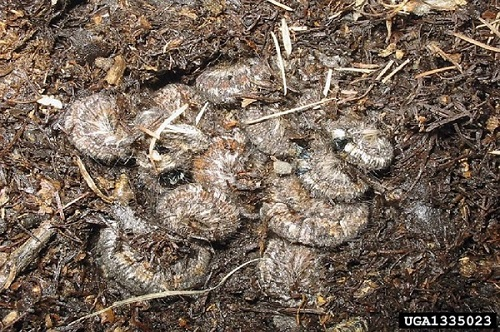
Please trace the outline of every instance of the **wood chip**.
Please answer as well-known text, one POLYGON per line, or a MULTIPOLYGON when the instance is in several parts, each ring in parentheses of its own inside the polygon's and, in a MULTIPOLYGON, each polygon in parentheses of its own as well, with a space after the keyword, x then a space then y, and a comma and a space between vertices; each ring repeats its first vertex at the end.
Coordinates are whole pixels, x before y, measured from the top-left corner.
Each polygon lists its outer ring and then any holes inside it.
POLYGON ((8 260, 4 265, 0 267, 0 292, 8 288, 12 283, 20 272, 21 272, 34 260, 49 241, 56 231, 52 226, 50 220, 41 223, 37 229, 33 231, 32 237, 31 237, 18 248, 11 253, 8 260))
POLYGON ((114 61, 113 65, 109 70, 106 75, 105 79, 108 84, 113 85, 118 85, 122 78, 126 67, 126 63, 124 58, 121 55, 117 55, 114 59, 114 61))
POLYGON ((61 101, 51 96, 46 95, 42 95, 41 98, 38 99, 37 102, 38 103, 45 106, 50 106, 58 109, 62 109, 63 107, 63 105, 61 101))

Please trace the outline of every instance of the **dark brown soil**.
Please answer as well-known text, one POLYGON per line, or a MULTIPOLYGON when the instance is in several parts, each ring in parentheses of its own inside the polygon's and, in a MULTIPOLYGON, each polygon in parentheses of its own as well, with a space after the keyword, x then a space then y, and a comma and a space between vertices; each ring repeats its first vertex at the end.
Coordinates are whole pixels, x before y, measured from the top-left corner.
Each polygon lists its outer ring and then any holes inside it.
MULTIPOLYGON (((360 316, 367 320, 371 331, 396 331, 398 311, 500 312, 500 271, 499 154, 500 82, 500 53, 463 40, 452 34, 457 33, 498 48, 500 39, 478 20, 494 21, 500 12, 498 1, 469 0, 467 5, 450 11, 433 11, 423 16, 399 13, 379 0, 368 0, 361 12, 354 7, 355 0, 325 1, 285 1, 295 11, 286 11, 266 1, 236 0, 98 0, 80 1, 0 0, 0 264, 5 275, 12 253, 28 240, 43 221, 50 221, 56 232, 0 295, 0 327, 7 330, 120 331, 322 331, 347 318, 360 316), (124 104, 137 105, 153 90, 173 82, 189 84, 207 67, 252 57, 270 59, 276 52, 269 32, 278 34, 283 16, 290 26, 308 27, 291 35, 293 48, 291 62, 311 77, 310 81, 290 81, 290 93, 280 102, 284 109, 292 107, 302 91, 324 85, 328 63, 333 67, 354 67, 360 64, 380 65, 374 74, 334 71, 337 101, 327 104, 330 117, 348 114, 375 119, 391 133, 397 157, 387 171, 363 174, 374 189, 371 197, 372 215, 368 227, 358 238, 327 253, 328 289, 323 306, 303 309, 281 307, 267 298, 259 289, 255 265, 250 265, 235 274, 223 287, 204 296, 167 299, 128 305, 68 327, 76 319, 131 295, 104 279, 91 252, 100 226, 87 222, 85 216, 107 205, 86 186, 74 157, 79 155, 60 128, 63 111, 78 97, 106 90, 125 96, 124 104), (125 71, 112 78, 100 63, 116 59, 119 55, 125 60, 125 71), (410 61, 386 83, 374 79, 390 59, 395 61, 388 74, 398 65, 410 61), (63 110, 36 102, 44 94, 63 102, 63 110), (453 65, 457 67, 419 78, 416 74, 453 65), (307 64, 310 53, 324 59, 323 66, 307 64), (431 52, 430 44, 436 43, 447 57, 431 52), (399 53, 380 54, 393 42, 399 53), (358 92, 349 102, 341 90, 358 92), (392 22, 390 35, 387 22, 392 22)), ((223 276, 238 265, 259 256, 259 222, 248 219, 230 242, 218 248, 207 287, 215 285, 223 276)), ((92 178, 113 183, 125 169, 133 177, 137 170, 132 166, 118 165, 111 167, 81 156, 92 178)), ((248 196, 248 204, 254 204, 256 197, 248 196)), ((128 120, 138 111, 131 109, 128 120)))

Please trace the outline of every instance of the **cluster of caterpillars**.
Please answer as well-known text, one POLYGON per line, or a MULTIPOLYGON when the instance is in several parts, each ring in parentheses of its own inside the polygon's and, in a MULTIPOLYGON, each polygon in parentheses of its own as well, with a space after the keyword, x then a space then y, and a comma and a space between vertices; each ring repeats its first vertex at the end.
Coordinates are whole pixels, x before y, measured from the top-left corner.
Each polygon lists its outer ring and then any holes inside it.
POLYGON ((104 274, 133 293, 141 293, 190 288, 200 285, 210 270, 210 262, 214 253, 210 243, 230 241, 240 226, 241 218, 250 214, 244 207, 241 192, 258 191, 263 199, 259 204, 258 219, 270 230, 263 257, 258 265, 260 285, 264 293, 284 305, 298 305, 306 297, 311 301, 323 291, 321 280, 322 275, 321 252, 352 239, 368 223, 369 207, 360 199, 370 186, 347 171, 353 167, 369 171, 387 168, 393 157, 393 150, 390 142, 379 130, 359 120, 339 119, 320 119, 312 124, 304 122, 302 116, 293 114, 250 124, 247 120, 264 115, 266 108, 258 96, 263 90, 276 91, 273 70, 261 60, 249 59, 238 63, 207 69, 198 76, 194 85, 170 84, 154 92, 151 98, 153 106, 140 111, 129 122, 121 120, 121 105, 112 93, 102 92, 75 100, 65 115, 64 130, 72 143, 83 154, 110 165, 119 160, 134 158, 145 173, 169 179, 170 188, 159 192, 154 212, 149 216, 139 216, 128 206, 114 205, 107 214, 96 214, 91 217, 104 226, 95 246, 104 274), (277 171, 270 165, 279 160, 288 167, 277 171), (297 132, 309 132, 307 139, 295 140, 297 132), (184 112, 174 120, 173 115, 184 106, 184 112), (241 100, 247 100, 246 106, 238 107, 241 100), (235 123, 228 121, 229 115, 236 117, 235 123), (186 181, 184 174, 189 172, 192 176, 186 181))

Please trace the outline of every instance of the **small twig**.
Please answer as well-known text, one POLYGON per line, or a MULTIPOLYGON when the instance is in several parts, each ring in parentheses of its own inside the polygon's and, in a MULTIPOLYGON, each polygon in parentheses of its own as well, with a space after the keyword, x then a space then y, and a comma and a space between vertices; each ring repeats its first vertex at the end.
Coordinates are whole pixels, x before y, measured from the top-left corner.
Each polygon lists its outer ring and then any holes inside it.
POLYGON ((288 94, 287 93, 287 86, 285 70, 283 58, 282 57, 280 48, 278 40, 274 32, 270 32, 276 49, 277 55, 277 63, 280 70, 281 76, 282 76, 283 88, 284 95, 288 94))
POLYGON ((449 66, 447 67, 439 68, 431 70, 415 75, 415 79, 417 79, 428 76, 438 73, 454 69, 457 69, 456 66, 449 66))
POLYGON ((500 33, 498 29, 492 24, 488 22, 480 17, 478 17, 478 20, 481 22, 493 32, 496 36, 500 38, 500 33))
POLYGON ((208 108, 209 103, 207 102, 206 102, 201 109, 197 115, 195 119, 195 125, 198 125, 207 108, 208 108))
POLYGON ((366 73, 368 74, 373 72, 377 70, 375 69, 362 68, 348 67, 337 67, 339 68, 334 68, 335 71, 342 71, 353 72, 366 73))
POLYGON ((158 140, 159 138, 158 136, 157 138, 155 132, 142 125, 139 125, 138 128, 140 130, 149 136, 154 137, 156 137, 158 140))
POLYGON ((243 122, 243 124, 248 125, 250 125, 258 123, 285 115, 315 107, 316 106, 321 105, 325 103, 330 101, 335 100, 335 98, 331 98, 329 99, 324 99, 320 101, 305 105, 299 107, 284 111, 268 115, 255 119, 243 122))
POLYGON ((184 112, 189 106, 188 104, 185 104, 182 106, 174 112, 155 130, 154 135, 151 140, 149 147, 148 156, 154 168, 155 168, 155 161, 153 152, 156 144, 156 141, 160 139, 160 136, 164 129, 166 127, 184 112))
POLYGON ((323 91, 323 96, 326 98, 330 90, 331 84, 331 80, 333 72, 333 70, 329 68, 327 74, 325 84, 323 91))
POLYGON ((102 193, 102 192, 97 186, 92 178, 86 169, 86 168, 81 159, 77 156, 76 159, 77 164, 84 179, 91 190, 100 198, 107 203, 112 203, 115 201, 110 197, 109 197, 102 193))
POLYGON ((289 27, 289 30, 295 32, 300 32, 307 31, 310 29, 306 26, 293 26, 289 27))
POLYGON ((82 199, 85 198, 91 194, 89 192, 85 192, 85 193, 76 198, 71 201, 67 203, 63 206, 63 210, 65 210, 69 207, 77 202, 82 199))
POLYGON ((481 42, 475 40, 464 35, 460 33, 453 33, 453 37, 454 36, 470 43, 487 50, 500 53, 500 48, 494 47, 481 42))
POLYGON ((375 79, 375 81, 380 81, 385 74, 390 68, 394 63, 394 60, 390 60, 381 71, 379 74, 375 79))
POLYGON ((398 72, 405 66, 410 62, 410 59, 407 59, 406 61, 401 64, 401 65, 396 68, 388 75, 382 80, 382 84, 383 82, 384 84, 389 80, 398 72))
POLYGON ((1 150, 0 151, 0 156, 2 156, 8 152, 14 145, 19 138, 20 138, 24 131, 27 125, 25 122, 22 127, 18 130, 11 141, 1 150))
POLYGON ((281 27, 280 27, 283 43, 283 44, 287 58, 291 55, 292 49, 292 45, 288 26, 285 18, 282 18, 281 23, 281 27))
POLYGON ((0 292, 8 288, 20 272, 30 264, 45 246, 49 241, 51 237, 55 234, 55 229, 51 227, 51 221, 48 220, 41 223, 39 227, 34 231, 32 236, 27 240, 18 248, 9 255, 9 259, 4 265, 0 267, 0 292))
POLYGON ((373 69, 378 70, 380 67, 380 65, 371 63, 363 63, 356 62, 352 63, 353 67, 356 68, 373 69))
POLYGON ((268 1, 270 3, 275 5, 288 11, 293 11, 293 9, 292 8, 278 2, 274 0, 265 0, 268 1))
POLYGON ((234 269, 224 276, 220 282, 216 285, 210 288, 202 290, 191 290, 169 291, 158 292, 130 298, 120 301, 115 302, 110 306, 98 311, 84 316, 67 325, 70 326, 75 324, 88 318, 94 317, 99 315, 113 308, 142 301, 146 301, 174 296, 185 296, 200 295, 208 293, 219 288, 235 273, 246 266, 261 260, 261 258, 257 258, 244 263, 240 265, 234 269))
POLYGON ((432 53, 436 53, 444 59, 450 62, 462 73, 463 73, 463 71, 461 65, 453 59, 454 58, 440 48, 437 42, 432 42, 427 45, 427 47, 432 53))
POLYGON ((63 222, 65 220, 64 209, 62 205, 61 199, 59 193, 59 191, 55 191, 54 194, 54 195, 56 202, 59 214, 60 217, 63 222))
MULTIPOLYGON (((496 24, 500 23, 500 19, 496 19, 493 21, 488 23, 492 24, 496 24)), ((484 24, 480 25, 479 25, 475 28, 481 28, 487 26, 484 24)), ((497 17, 499 16, 497 13, 497 17)))

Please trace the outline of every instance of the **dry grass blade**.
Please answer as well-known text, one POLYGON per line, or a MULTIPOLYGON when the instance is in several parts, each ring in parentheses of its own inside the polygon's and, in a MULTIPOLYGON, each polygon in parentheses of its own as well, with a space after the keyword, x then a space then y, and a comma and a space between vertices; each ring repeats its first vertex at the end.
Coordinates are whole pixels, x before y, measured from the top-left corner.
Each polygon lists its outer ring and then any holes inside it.
POLYGON ((154 135, 151 140, 149 147, 148 155, 153 167, 155 167, 154 160, 155 162, 154 152, 154 148, 156 144, 156 141, 159 140, 161 134, 165 128, 185 111, 189 106, 188 104, 185 104, 182 106, 174 112, 155 130, 154 135))
POLYGON ((478 20, 481 22, 493 32, 496 36, 500 38, 500 33, 496 27, 492 24, 488 22, 480 17, 478 17, 478 20))
POLYGON ((288 11, 292 11, 294 10, 290 7, 280 3, 274 0, 265 0, 268 2, 279 7, 284 9, 288 11))
POLYGON ((133 297, 120 301, 115 302, 110 306, 103 309, 90 314, 83 316, 67 325, 70 326, 89 318, 97 316, 113 308, 119 307, 121 306, 138 302, 175 296, 186 296, 201 295, 212 291, 220 287, 235 273, 246 266, 261 260, 260 258, 257 258, 244 263, 240 265, 226 274, 218 284, 213 287, 207 289, 201 290, 192 290, 170 291, 166 291, 162 292, 143 295, 141 296, 133 297))
POLYGON ((277 56, 278 67, 280 68, 280 72, 282 77, 284 95, 288 94, 287 93, 287 86, 285 70, 284 65, 284 61, 282 57, 280 48, 278 40, 274 32, 271 32, 271 35, 276 48, 277 56))
POLYGON ((82 175, 85 181, 91 190, 100 198, 104 201, 108 203, 113 203, 114 199, 110 197, 105 195, 97 186, 92 178, 86 169, 86 168, 81 159, 77 156, 76 159, 77 164, 82 175))
POLYGON ((329 98, 331 99, 324 99, 320 101, 305 105, 299 107, 284 111, 268 115, 255 119, 244 122, 243 124, 247 125, 251 125, 254 124, 278 117, 296 112, 297 112, 318 106, 330 101, 335 100, 334 98, 329 98))
POLYGON ((287 58, 291 55, 292 49, 292 45, 288 26, 285 18, 282 18, 281 24, 281 28, 280 26, 282 36, 283 44, 287 58))
POLYGON ((396 68, 388 75, 382 80, 382 84, 383 82, 384 84, 389 80, 398 72, 405 66, 410 62, 410 59, 407 59, 406 61, 401 64, 401 65, 396 68))
POLYGON ((487 50, 500 53, 500 48, 494 47, 481 42, 475 40, 464 35, 460 33, 455 32, 453 35, 454 36, 470 43, 487 50))
POLYGON ((447 66, 449 67, 445 67, 431 70, 415 75, 415 77, 416 79, 421 78, 432 75, 438 73, 454 69, 457 69, 456 66, 447 66))
POLYGON ((198 125, 207 108, 208 108, 209 103, 207 102, 206 102, 201 109, 197 115, 195 119, 195 125, 198 125))
POLYGON ((382 78, 385 74, 390 68, 394 64, 394 60, 390 60, 375 79, 377 81, 381 80, 382 78))
POLYGON ((337 67, 339 68, 334 68, 335 71, 342 71, 353 72, 366 73, 368 74, 373 72, 377 70, 375 69, 362 68, 348 67, 337 67))
POLYGON ((327 97, 328 94, 330 89, 331 84, 331 80, 333 72, 333 70, 332 69, 328 69, 327 75, 323 92, 324 97, 327 97))

